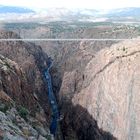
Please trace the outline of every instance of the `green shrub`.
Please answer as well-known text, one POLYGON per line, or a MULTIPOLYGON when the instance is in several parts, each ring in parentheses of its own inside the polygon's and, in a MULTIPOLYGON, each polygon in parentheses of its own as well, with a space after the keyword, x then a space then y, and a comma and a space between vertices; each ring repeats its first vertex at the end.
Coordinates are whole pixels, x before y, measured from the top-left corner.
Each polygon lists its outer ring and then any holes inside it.
POLYGON ((6 113, 6 112, 9 108, 9 106, 5 104, 6 105, 0 106, 0 111, 4 113, 6 113))
POLYGON ((51 140, 52 139, 50 135, 48 135, 44 137, 48 140, 51 140))
POLYGON ((29 111, 24 107, 20 106, 18 109, 19 115, 26 120, 27 120, 27 115, 28 117, 29 111))
POLYGON ((123 51, 127 50, 125 49, 127 48, 123 47, 123 51))

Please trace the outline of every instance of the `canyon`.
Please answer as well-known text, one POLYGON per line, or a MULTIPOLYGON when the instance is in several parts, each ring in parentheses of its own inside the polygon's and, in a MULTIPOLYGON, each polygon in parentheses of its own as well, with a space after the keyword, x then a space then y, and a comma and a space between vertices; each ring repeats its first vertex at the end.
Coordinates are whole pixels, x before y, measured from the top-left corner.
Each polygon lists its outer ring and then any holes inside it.
MULTIPOLYGON (((139 111, 139 92, 140 46, 139 30, 135 27, 117 26, 113 28, 109 26, 101 26, 92 29, 88 28, 79 28, 69 33, 66 31, 53 34, 57 37, 72 37, 70 36, 78 37, 97 38, 101 37, 106 38, 134 38, 134 40, 118 41, 63 41, 47 42, 49 41, 39 42, 10 41, 0 42, 0 96, 0 123, 2 124, 0 127, 0 138, 7 137, 12 140, 12 138, 31 139, 48 140, 52 138, 49 128, 50 126, 52 112, 48 97, 48 89, 44 78, 44 73, 49 67, 49 58, 53 59, 53 64, 50 70, 50 74, 52 78, 52 87, 58 106, 61 118, 59 121, 59 129, 56 135, 59 136, 61 131, 64 140, 139 140, 140 135, 139 131, 140 127, 139 111), (15 126, 17 130, 13 131, 8 127, 10 121, 11 126, 15 126), (19 118, 24 125, 21 127, 18 122, 19 118), (11 113, 18 117, 18 118, 9 116, 11 113), (5 120, 7 120, 7 129, 4 125, 5 120), (23 116, 23 110, 28 115, 23 116)), ((49 36, 52 29, 41 27, 43 32, 39 32, 40 27, 28 30, 23 29, 18 36, 19 30, 9 31, 4 30, 0 32, 0 38, 24 38, 24 35, 31 35, 33 32, 37 32, 32 37, 36 37, 49 36)), ((58 140, 61 138, 57 137, 54 139, 58 140)))

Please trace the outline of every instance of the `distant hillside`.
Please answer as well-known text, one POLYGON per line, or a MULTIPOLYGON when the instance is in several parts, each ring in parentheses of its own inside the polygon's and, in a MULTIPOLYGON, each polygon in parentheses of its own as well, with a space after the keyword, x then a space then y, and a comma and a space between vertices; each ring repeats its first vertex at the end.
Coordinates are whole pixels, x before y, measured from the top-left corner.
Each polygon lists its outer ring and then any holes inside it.
POLYGON ((137 8, 132 7, 128 8, 124 8, 116 9, 109 11, 110 12, 106 15, 109 17, 140 17, 140 8, 137 8))
POLYGON ((135 22, 135 21, 139 22, 140 20, 140 8, 133 7, 129 8, 123 8, 108 10, 104 10, 86 9, 76 9, 58 8, 50 8, 46 9, 34 10, 28 8, 20 7, 2 6, 0 6, 0 20, 5 21, 37 21, 61 21, 89 21, 98 22, 103 21, 101 22, 108 21, 131 21, 135 22), (13 14, 12 16, 10 15, 13 14))
POLYGON ((30 9, 21 7, 9 6, 0 6, 0 14, 11 13, 21 13, 19 14, 24 13, 33 13, 34 11, 30 9))

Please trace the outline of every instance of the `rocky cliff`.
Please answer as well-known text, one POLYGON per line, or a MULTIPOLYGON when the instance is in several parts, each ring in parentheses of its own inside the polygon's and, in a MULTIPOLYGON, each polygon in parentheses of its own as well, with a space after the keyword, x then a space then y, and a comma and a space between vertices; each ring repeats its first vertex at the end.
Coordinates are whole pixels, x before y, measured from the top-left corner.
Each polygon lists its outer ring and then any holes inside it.
MULTIPOLYGON (((21 41, 15 42, 9 41, 7 42, 0 42, 0 125, 0 135, 1 139, 11 139, 9 140, 18 139, 37 139, 44 140, 50 137, 48 126, 49 118, 50 114, 47 97, 47 91, 45 88, 42 75, 47 65, 48 56, 45 54, 40 47, 30 43, 26 43, 21 41)), ((0 38, 19 38, 18 35, 12 32, 8 32, 2 31, 0 34, 0 38)))
MULTIPOLYGON (((15 42, 11 41, 12 42, 8 41, 9 42, 0 42, 0 53, 4 56, 8 58, 17 63, 24 73, 24 77, 26 78, 26 83, 27 87, 24 88, 27 90, 27 94, 30 95, 29 93, 33 94, 31 95, 37 97, 40 102, 44 105, 47 101, 47 95, 43 93, 45 93, 45 91, 42 76, 43 68, 44 70, 46 66, 47 68, 47 56, 42 50, 40 47, 30 43, 19 41, 15 42)), ((17 34, 15 34, 12 32, 1 32, 0 37, 1 38, 17 38, 17 34)), ((26 102, 31 102, 29 97, 26 102)), ((32 108, 32 104, 31 106, 27 106, 30 108, 32 108)), ((23 84, 23 89, 25 85, 26 84, 23 84)), ((24 102, 24 100, 21 100, 21 102, 24 102)), ((21 91, 22 93, 22 90, 21 91)))
POLYGON ((138 116, 140 115, 139 104, 140 100, 139 96, 139 92, 140 78, 139 80, 140 72, 139 73, 140 65, 140 42, 137 40, 133 41, 126 41, 115 44, 108 48, 103 49, 96 53, 94 55, 86 65, 83 69, 75 69, 71 71, 66 71, 64 74, 60 91, 60 102, 64 116, 64 120, 62 124, 65 127, 71 124, 71 128, 77 132, 78 138, 82 140, 92 139, 107 139, 132 140, 138 140, 140 136, 139 130, 140 128, 140 120, 138 116), (67 112, 67 107, 69 108, 69 112, 67 112))

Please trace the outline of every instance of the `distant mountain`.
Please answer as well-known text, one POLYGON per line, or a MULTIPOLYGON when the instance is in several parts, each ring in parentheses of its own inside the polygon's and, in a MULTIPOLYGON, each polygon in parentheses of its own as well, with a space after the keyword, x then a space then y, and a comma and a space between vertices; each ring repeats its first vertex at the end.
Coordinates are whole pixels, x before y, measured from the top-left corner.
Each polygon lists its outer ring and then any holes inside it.
POLYGON ((123 8, 108 10, 104 10, 86 9, 73 9, 61 8, 57 8, 39 9, 41 10, 35 9, 34 10, 30 9, 21 7, 1 6, 0 7, 0 20, 5 21, 24 21, 48 21, 90 21, 96 22, 101 21, 131 21, 140 21, 140 8, 133 8, 135 7, 129 8, 123 8))
POLYGON ((79 8, 75 9, 61 8, 50 8, 46 9, 42 9, 39 11, 37 11, 37 14, 43 14, 43 15, 45 14, 50 17, 57 17, 61 18, 70 17, 75 17, 79 18, 77 17, 81 16, 79 17, 84 16, 82 17, 87 16, 95 16, 97 15, 99 11, 98 10, 90 9, 79 9, 81 8, 77 9, 79 8))
POLYGON ((126 21, 127 19, 130 20, 138 20, 136 21, 140 20, 140 8, 132 7, 128 8, 121 8, 109 10, 103 10, 87 9, 73 9, 59 8, 47 9, 45 14, 51 17, 58 17, 62 20, 79 20, 97 21, 104 20, 105 18, 105 22, 107 20, 114 21, 114 19, 123 21, 122 20, 126 21))
POLYGON ((106 15, 109 17, 140 17, 140 8, 121 8, 119 9, 114 9, 109 11, 106 15))
POLYGON ((21 7, 9 6, 0 6, 0 14, 12 13, 16 13, 20 14, 25 13, 33 13, 34 11, 30 9, 21 7))
POLYGON ((132 7, 128 8, 121 8, 109 10, 103 10, 87 9, 75 9, 59 8, 54 8, 43 10, 41 11, 45 11, 47 15, 62 17, 81 17, 85 18, 84 17, 88 18, 93 17, 140 17, 140 8, 132 7))
POLYGON ((33 10, 25 8, 18 7, 0 6, 0 20, 5 21, 23 21, 21 20, 28 21, 41 21, 43 20, 50 21, 54 20, 53 21, 63 20, 61 21, 82 20, 89 19, 91 17, 96 17, 98 15, 98 11, 93 9, 75 9, 59 8, 55 8, 41 9, 39 10, 35 9, 33 10), (13 14, 12 16, 10 15, 13 14))

